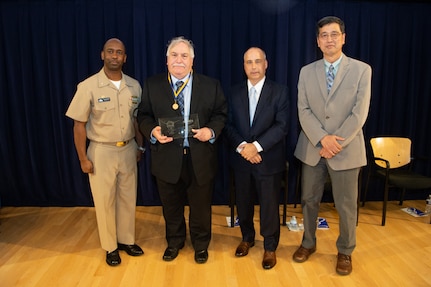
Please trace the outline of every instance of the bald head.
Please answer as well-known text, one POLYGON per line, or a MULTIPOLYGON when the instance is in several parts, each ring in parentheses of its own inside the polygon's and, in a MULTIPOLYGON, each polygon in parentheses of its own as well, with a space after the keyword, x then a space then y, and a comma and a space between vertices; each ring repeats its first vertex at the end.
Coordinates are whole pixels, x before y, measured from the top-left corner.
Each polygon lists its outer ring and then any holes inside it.
POLYGON ((265 52, 261 49, 256 47, 250 47, 244 54, 244 70, 248 78, 253 85, 253 86, 263 79, 266 73, 266 68, 267 70, 268 65, 265 52))
POLYGON ((105 42, 105 43, 103 47, 103 50, 105 50, 107 46, 113 43, 115 43, 121 45, 124 52, 125 53, 126 53, 126 49, 124 44, 120 39, 116 38, 111 38, 109 39, 105 42))
POLYGON ((121 79, 121 71, 124 63, 126 63, 127 56, 126 54, 125 47, 122 41, 116 38, 112 38, 107 40, 105 44, 101 53, 101 58, 104 62, 104 69, 105 73, 108 77, 108 78, 112 80, 121 79))

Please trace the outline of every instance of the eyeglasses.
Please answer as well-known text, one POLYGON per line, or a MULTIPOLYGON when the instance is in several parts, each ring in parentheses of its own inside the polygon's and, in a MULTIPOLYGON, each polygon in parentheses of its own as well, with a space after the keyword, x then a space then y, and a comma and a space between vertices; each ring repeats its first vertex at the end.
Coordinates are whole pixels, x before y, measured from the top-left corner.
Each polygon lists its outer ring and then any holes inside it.
POLYGON ((330 34, 328 33, 323 33, 319 35, 320 38, 324 40, 328 40, 329 39, 333 40, 337 40, 342 33, 336 32, 331 32, 330 34))

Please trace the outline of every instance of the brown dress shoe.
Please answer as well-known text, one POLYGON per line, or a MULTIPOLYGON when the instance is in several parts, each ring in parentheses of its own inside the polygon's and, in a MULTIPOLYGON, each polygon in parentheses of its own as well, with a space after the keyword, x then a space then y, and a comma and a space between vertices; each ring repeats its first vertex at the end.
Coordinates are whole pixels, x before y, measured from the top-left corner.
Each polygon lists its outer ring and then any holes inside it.
POLYGON ((235 253, 235 256, 239 257, 246 256, 248 253, 250 248, 254 246, 255 244, 255 242, 254 241, 250 242, 242 241, 238 246, 235 253))
POLYGON ((269 269, 273 268, 276 264, 276 255, 275 251, 269 251, 265 250, 263 258, 262 265, 264 269, 269 269))
POLYGON ((349 275, 352 271, 352 259, 350 255, 346 255, 344 254, 338 253, 337 257, 337 261, 336 272, 340 275, 349 275))
POLYGON ((313 247, 309 249, 306 248, 301 245, 296 251, 293 256, 293 260, 296 262, 301 263, 307 261, 310 255, 314 253, 316 250, 316 246, 313 247))

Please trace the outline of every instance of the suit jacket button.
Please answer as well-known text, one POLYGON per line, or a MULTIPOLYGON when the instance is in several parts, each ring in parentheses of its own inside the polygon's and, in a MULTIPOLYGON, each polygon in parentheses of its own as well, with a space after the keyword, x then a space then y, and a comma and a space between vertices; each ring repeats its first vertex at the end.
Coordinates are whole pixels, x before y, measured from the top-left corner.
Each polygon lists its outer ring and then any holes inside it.
POLYGON ((326 119, 329 119, 331 117, 327 116, 326 115, 326 119))

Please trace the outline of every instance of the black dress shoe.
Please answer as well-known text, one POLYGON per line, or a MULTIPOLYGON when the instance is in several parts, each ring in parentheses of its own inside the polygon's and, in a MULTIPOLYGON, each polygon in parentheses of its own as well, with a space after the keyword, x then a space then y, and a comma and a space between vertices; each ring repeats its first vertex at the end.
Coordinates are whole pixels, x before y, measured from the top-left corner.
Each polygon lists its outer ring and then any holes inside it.
POLYGON ((127 254, 131 256, 139 256, 144 254, 143 250, 137 245, 136 244, 130 245, 129 245, 118 243, 118 250, 121 250, 126 251, 127 254))
POLYGON ((119 255, 118 249, 115 250, 111 252, 107 252, 106 257, 106 261, 108 265, 112 266, 116 266, 120 264, 121 263, 121 259, 119 255))
POLYGON ((195 256, 194 258, 196 263, 201 264, 206 263, 208 259, 208 252, 205 248, 205 250, 197 251, 195 252, 195 256))
POLYGON ((167 247, 163 255, 163 260, 166 261, 171 261, 173 260, 178 256, 179 250, 178 248, 168 247, 167 247))

